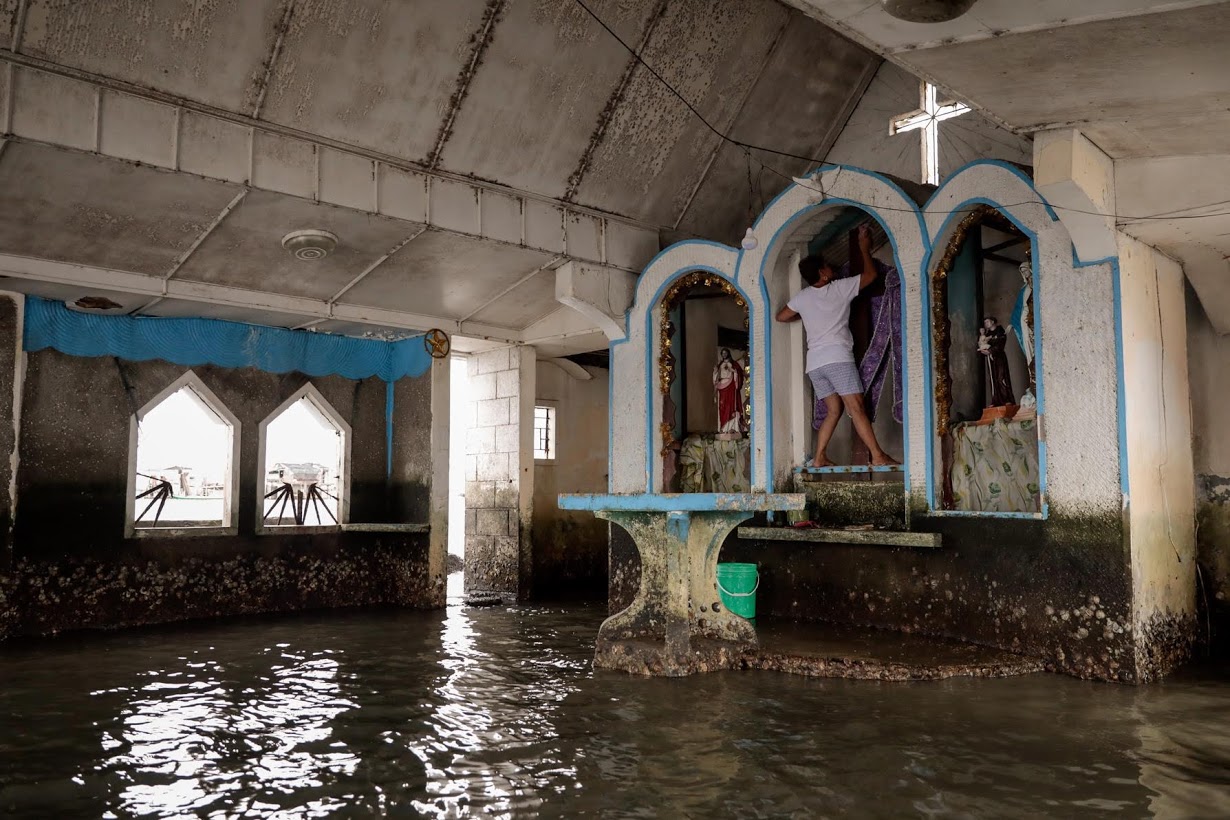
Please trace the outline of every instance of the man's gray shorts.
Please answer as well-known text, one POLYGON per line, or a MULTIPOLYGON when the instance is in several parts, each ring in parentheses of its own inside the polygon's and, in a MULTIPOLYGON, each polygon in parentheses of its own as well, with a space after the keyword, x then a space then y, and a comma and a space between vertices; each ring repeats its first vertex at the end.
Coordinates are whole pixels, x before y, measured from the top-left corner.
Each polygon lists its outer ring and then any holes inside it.
POLYGON ((841 396, 857 394, 862 394, 864 390, 858 369, 853 361, 832 363, 821 366, 807 373, 813 386, 814 394, 817 399, 823 399, 835 393, 841 396))

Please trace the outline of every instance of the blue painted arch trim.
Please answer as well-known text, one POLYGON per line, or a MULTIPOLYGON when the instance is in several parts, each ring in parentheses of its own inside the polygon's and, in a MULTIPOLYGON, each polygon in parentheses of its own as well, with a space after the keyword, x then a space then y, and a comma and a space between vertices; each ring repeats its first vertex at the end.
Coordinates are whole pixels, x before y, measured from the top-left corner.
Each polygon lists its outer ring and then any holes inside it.
POLYGON ((134 361, 163 360, 188 367, 208 364, 229 368, 249 367, 272 373, 301 372, 311 376, 339 375, 351 379, 377 377, 389 383, 405 377, 419 377, 428 371, 432 362, 421 335, 393 342, 262 326, 205 318, 155 318, 85 314, 69 310, 63 303, 30 296, 26 300, 23 347, 28 351, 50 349, 80 357, 114 356, 134 361))

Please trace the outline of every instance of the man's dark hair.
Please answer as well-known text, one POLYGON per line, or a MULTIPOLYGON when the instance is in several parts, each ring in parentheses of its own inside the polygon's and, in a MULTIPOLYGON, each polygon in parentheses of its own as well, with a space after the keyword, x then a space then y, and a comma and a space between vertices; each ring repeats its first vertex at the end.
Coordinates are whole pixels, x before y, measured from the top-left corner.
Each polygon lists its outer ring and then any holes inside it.
POLYGON ((813 286, 820 280, 820 272, 827 264, 821 255, 813 254, 802 259, 799 264, 799 270, 802 277, 807 284, 813 286))

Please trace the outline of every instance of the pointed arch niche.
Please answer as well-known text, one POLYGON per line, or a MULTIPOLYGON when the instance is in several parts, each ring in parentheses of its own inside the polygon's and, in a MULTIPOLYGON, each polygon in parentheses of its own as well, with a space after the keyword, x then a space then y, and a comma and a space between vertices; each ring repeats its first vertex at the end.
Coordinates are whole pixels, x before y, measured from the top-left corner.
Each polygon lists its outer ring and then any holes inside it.
MULTIPOLYGON (((751 366, 772 374, 772 378, 753 385, 753 404, 763 402, 769 419, 756 446, 768 453, 766 483, 769 488, 794 486, 793 472, 810 456, 814 443, 815 408, 806 371, 805 335, 800 322, 775 322, 774 313, 804 287, 797 265, 806 253, 830 249, 836 270, 850 251, 851 232, 864 222, 873 228, 873 257, 877 263, 896 270, 895 299, 880 299, 880 306, 892 307, 881 315, 889 344, 875 372, 888 375, 882 386, 879 422, 893 430, 881 443, 901 462, 904 494, 921 485, 926 472, 922 413, 912 412, 911 400, 922 365, 918 324, 909 320, 921 299, 917 272, 929 246, 918 204, 892 180, 869 171, 845 166, 827 166, 789 186, 770 203, 753 227, 759 246, 740 253, 738 280, 747 290, 759 293, 763 317, 758 325, 763 338, 751 366), (893 402, 900 395, 901 422, 896 422, 893 402), (900 391, 894 383, 894 358, 900 370, 900 391)), ((838 429, 847 442, 833 441, 841 460, 851 459, 853 443, 846 420, 838 429)))
MULTIPOLYGON (((799 261, 808 256, 819 256, 838 278, 857 277, 863 272, 857 236, 860 228, 866 226, 871 232, 871 255, 878 277, 852 301, 849 326, 854 342, 854 355, 864 390, 864 401, 880 444, 887 452, 904 462, 906 455, 906 417, 910 411, 905 396, 905 365, 904 284, 908 280, 899 267, 898 255, 887 227, 867 207, 852 203, 834 203, 822 205, 797 222, 781 240, 784 245, 774 274, 784 281, 784 293, 792 296, 807 287, 799 272, 799 261)), ((801 321, 789 325, 789 359, 797 364, 790 372, 792 417, 802 423, 792 454, 800 466, 814 451, 814 438, 826 413, 822 400, 817 401, 806 373, 806 335, 801 321)), ((828 450, 836 464, 864 468, 871 462, 869 452, 847 421, 838 425, 828 450)))
POLYGON ((351 443, 351 428, 310 381, 302 386, 261 422, 259 430, 257 509, 256 529, 258 533, 284 532, 290 529, 334 529, 348 523, 351 443))
POLYGON ((238 483, 235 471, 239 460, 240 422, 193 371, 187 371, 130 417, 128 488, 126 499, 126 537, 140 537, 176 535, 233 535, 237 532, 238 483))
POLYGON ((1039 333, 1035 300, 1034 239, 1009 217, 988 203, 971 204, 936 252, 937 260, 930 277, 933 418, 939 457, 934 463, 935 508, 942 511, 1036 515, 1042 514, 1043 460, 1037 420, 1039 333))

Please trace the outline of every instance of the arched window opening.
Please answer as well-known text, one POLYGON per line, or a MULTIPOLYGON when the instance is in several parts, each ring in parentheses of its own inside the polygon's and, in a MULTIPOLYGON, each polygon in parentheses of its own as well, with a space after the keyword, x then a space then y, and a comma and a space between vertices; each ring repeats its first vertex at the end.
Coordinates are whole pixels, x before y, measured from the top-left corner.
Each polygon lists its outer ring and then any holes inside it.
POLYGON ((658 379, 662 397, 662 492, 747 492, 750 487, 750 413, 751 377, 748 303, 725 277, 700 270, 683 276, 669 286, 660 305, 658 379))
POLYGON ((333 526, 346 523, 349 427, 310 384, 293 396, 262 424, 263 473, 261 510, 263 527, 298 526, 333 526))
POLYGON ((945 511, 1036 514, 1041 511, 1040 455, 1036 408, 1037 384, 1033 250, 1031 239, 1009 219, 990 205, 980 205, 962 219, 945 248, 931 278, 935 429, 941 456, 937 464, 937 506, 945 511))
POLYGON ((233 468, 237 458, 238 422, 191 370, 170 386, 138 412, 134 420, 134 451, 131 463, 128 508, 129 532, 175 529, 233 528, 235 515, 233 468))

